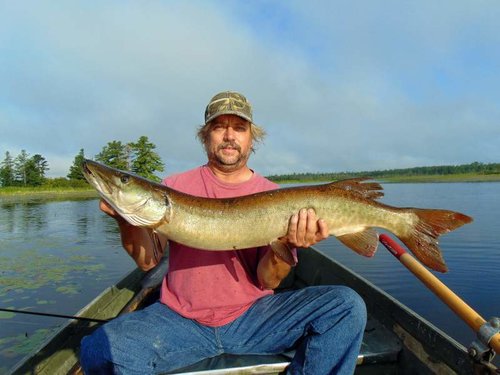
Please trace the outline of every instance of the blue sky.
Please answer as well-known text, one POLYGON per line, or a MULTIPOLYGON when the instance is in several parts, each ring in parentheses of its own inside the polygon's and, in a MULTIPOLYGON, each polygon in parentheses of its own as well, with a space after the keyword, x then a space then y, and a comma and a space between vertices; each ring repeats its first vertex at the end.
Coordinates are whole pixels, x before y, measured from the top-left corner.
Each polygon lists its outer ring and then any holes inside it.
POLYGON ((0 1, 0 157, 3 161, 6 150, 15 155, 24 149, 31 154, 41 153, 49 162, 49 177, 65 176, 80 147, 92 159, 109 140, 136 141, 142 134, 149 137, 165 163, 167 175, 205 163, 204 151, 195 137, 196 127, 203 122, 204 107, 212 95, 226 89, 243 92, 254 105, 254 121, 266 129, 268 136, 251 159, 251 167, 263 174, 332 171, 359 171, 474 162, 500 162, 500 3, 496 1, 246 1, 106 1, 0 1))

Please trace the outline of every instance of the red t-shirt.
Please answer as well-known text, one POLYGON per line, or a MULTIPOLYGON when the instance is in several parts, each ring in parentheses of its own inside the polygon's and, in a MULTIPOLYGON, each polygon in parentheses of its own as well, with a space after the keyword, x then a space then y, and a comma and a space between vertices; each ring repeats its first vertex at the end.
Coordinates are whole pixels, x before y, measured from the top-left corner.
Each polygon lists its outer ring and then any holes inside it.
MULTIPOLYGON (((215 327, 224 325, 232 321, 241 315, 258 299, 274 292, 260 287, 256 274, 258 262, 269 248, 265 247, 241 250, 215 251, 207 251, 191 248, 170 240, 169 267, 168 273, 163 281, 160 300, 182 316, 195 320, 204 325, 215 327)), ((176 190, 196 196, 212 198, 230 198, 275 189, 279 186, 254 172, 250 180, 237 184, 230 184, 220 181, 207 166, 202 166, 180 174, 173 175, 163 180, 164 184, 176 190)))

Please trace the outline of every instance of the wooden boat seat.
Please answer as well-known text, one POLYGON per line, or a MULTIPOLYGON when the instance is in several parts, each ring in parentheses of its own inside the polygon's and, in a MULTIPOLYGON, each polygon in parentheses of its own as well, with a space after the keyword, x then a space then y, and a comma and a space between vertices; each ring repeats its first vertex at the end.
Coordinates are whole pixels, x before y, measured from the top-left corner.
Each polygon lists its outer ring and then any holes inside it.
MULTIPOLYGON (((234 373, 278 373, 287 367, 293 355, 293 351, 277 355, 244 355, 246 356, 225 354, 215 357, 203 360, 195 364, 170 373, 170 374, 195 373, 225 374, 234 373)), ((397 362, 398 356, 402 349, 402 345, 398 337, 378 322, 378 321, 369 318, 365 331, 361 349, 357 363, 360 368, 364 365, 373 365, 386 366, 397 362)))

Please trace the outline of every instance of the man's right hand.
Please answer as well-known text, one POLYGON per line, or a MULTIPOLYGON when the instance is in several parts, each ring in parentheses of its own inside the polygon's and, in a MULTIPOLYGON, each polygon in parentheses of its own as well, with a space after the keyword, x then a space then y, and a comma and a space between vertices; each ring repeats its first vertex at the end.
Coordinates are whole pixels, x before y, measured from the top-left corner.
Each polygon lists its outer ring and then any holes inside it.
POLYGON ((295 247, 309 247, 329 237, 329 232, 327 224, 323 219, 317 219, 314 209, 310 208, 309 209, 303 208, 296 214, 292 215, 289 221, 288 234, 284 237, 290 246, 295 247))

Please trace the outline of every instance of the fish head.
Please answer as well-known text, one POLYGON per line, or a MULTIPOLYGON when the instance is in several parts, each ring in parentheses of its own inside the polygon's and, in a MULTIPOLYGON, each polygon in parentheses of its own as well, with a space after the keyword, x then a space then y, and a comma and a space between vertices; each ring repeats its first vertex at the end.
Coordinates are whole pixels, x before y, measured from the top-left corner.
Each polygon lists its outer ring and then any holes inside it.
POLYGON ((155 227, 161 224, 164 220, 168 218, 170 206, 167 194, 164 186, 131 173, 119 170, 91 160, 85 160, 82 166, 84 175, 88 182, 99 192, 100 196, 114 208, 116 212, 131 224, 136 226, 145 227, 155 227))

